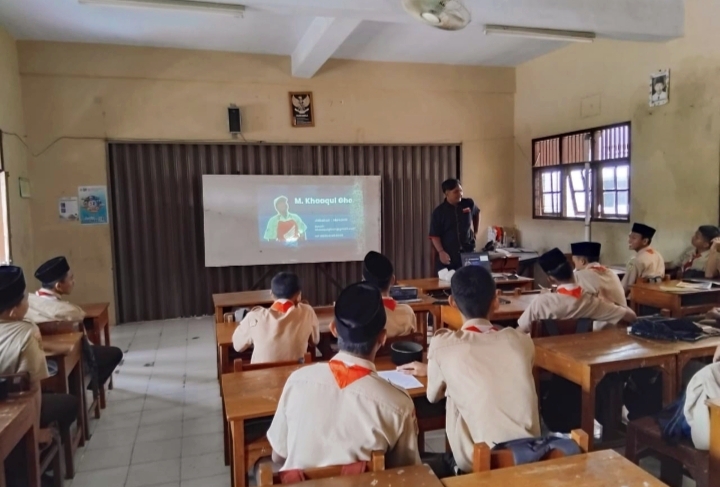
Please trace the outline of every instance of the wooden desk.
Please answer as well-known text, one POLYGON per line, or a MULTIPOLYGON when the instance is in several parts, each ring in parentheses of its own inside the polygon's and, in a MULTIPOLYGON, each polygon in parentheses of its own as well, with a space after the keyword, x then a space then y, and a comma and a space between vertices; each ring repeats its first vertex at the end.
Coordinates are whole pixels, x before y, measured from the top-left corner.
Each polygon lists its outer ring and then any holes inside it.
POLYGON ((442 484, 446 487, 575 487, 665 487, 665 484, 612 450, 596 452, 540 462, 443 479, 442 484))
POLYGON ((84 310, 86 315, 83 324, 88 334, 89 339, 96 345, 103 345, 101 338, 104 338, 104 345, 110 346, 109 307, 109 303, 82 304, 80 307, 84 310))
MULTIPOLYGON (((508 304, 501 304, 497 310, 489 319, 494 322, 503 321, 513 321, 519 319, 520 317, 538 294, 519 295, 521 296, 503 295, 501 298, 511 302, 508 304)), ((456 330, 462 328, 462 317, 457 309, 453 308, 448 305, 444 305, 440 307, 441 309, 441 323, 446 327, 456 330)))
MULTIPOLYGON (((429 278, 405 280, 398 282, 399 285, 419 288, 418 289, 420 293, 432 293, 438 291, 450 291, 450 282, 435 278, 429 278)), ((516 279, 504 278, 495 278, 496 288, 504 290, 512 290, 517 288, 531 290, 533 287, 534 279, 520 276, 516 279)))
POLYGON ((16 397, 0 402, 0 486, 6 486, 6 476, 4 466, 5 460, 16 446, 22 443, 27 467, 27 479, 29 487, 40 487, 39 453, 37 442, 37 422, 39 415, 32 396, 27 395, 23 397, 16 397))
POLYGON ((680 292, 667 291, 681 281, 675 280, 658 283, 637 283, 631 287, 630 299, 633 309, 637 312, 641 305, 668 310, 671 317, 680 317, 693 314, 703 313, 713 306, 720 304, 720 287, 714 287, 709 290, 684 290, 680 292))
POLYGON ((54 350, 61 350, 57 352, 46 352, 46 359, 55 361, 58 365, 58 371, 55 376, 45 379, 41 383, 44 392, 49 392, 75 395, 78 399, 77 429, 73 438, 62 438, 65 451, 66 472, 71 479, 74 474, 74 467, 73 456, 78 447, 84 445, 85 440, 89 439, 88 419, 85 407, 85 387, 82 360, 82 342, 83 334, 79 332, 72 333, 44 336, 42 344, 50 344, 54 350))
POLYGON ((391 469, 379 472, 370 472, 358 475, 344 476, 313 480, 306 481, 301 484, 302 487, 443 487, 442 482, 437 478, 428 466, 420 466, 406 467, 391 469))
POLYGON ((589 434, 590 448, 592 448, 594 427, 596 386, 607 373, 625 371, 646 367, 659 367, 663 375, 663 402, 666 406, 675 399, 677 387, 676 358, 677 352, 665 344, 644 340, 640 340, 628 334, 624 328, 610 327, 600 331, 581 334, 535 338, 535 368, 549 371, 582 386, 582 411, 581 428, 589 434))
POLYGON ((720 337, 700 340, 696 342, 652 342, 666 346, 674 350, 677 355, 676 360, 677 383, 678 387, 682 387, 683 381, 683 370, 690 360, 700 358, 713 357, 716 349, 720 346, 720 337))
MULTIPOLYGON (((230 434, 230 447, 234 487, 246 487, 246 477, 244 451, 244 422, 247 420, 274 416, 283 389, 289 375, 296 370, 309 365, 299 364, 289 366, 227 374, 222 375, 223 403, 224 407, 225 419, 228 423, 230 434)), ((416 398, 425 397, 427 388, 427 377, 417 377, 423 386, 419 388, 407 390, 411 397, 416 398)), ((388 356, 376 359, 376 367, 378 371, 387 370, 393 370, 397 367, 390 361, 388 356)))
POLYGON ((275 301, 270 290, 256 290, 254 291, 247 291, 228 293, 213 294, 213 301, 215 309, 215 319, 216 323, 224 321, 223 317, 225 313, 232 311, 232 308, 241 307, 251 308, 257 306, 269 306, 275 301))

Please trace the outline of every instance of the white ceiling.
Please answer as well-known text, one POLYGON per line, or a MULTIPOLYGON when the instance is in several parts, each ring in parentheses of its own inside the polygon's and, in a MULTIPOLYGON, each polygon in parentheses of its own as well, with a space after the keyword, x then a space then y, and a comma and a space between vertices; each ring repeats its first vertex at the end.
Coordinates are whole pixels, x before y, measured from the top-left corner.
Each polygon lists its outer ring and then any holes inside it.
POLYGON ((441 31, 419 23, 404 12, 400 0, 213 0, 219 3, 241 3, 247 8, 243 18, 224 14, 162 9, 83 5, 76 0, 0 0, 0 24, 18 39, 104 43, 289 55, 293 57, 293 75, 311 78, 329 57, 378 61, 514 66, 564 46, 564 42, 483 35, 483 24, 492 24, 588 31, 595 32, 601 38, 643 41, 663 41, 684 35, 684 0, 464 0, 474 19, 466 29, 454 32, 441 31))

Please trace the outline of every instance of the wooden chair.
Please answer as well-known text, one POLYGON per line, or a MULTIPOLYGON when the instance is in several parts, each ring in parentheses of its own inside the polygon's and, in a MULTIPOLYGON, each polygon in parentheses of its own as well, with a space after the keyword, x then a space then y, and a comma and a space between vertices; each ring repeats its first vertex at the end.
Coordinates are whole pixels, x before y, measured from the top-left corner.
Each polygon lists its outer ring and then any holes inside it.
MULTIPOLYGON (((485 443, 474 444, 473 457, 473 473, 488 471, 492 469, 511 467, 515 466, 513 455, 510 450, 500 450, 494 451, 485 443)), ((588 452, 589 439, 588 434, 581 429, 571 430, 571 438, 580 448, 583 453, 588 452)), ((557 450, 553 450, 539 460, 541 461, 565 457, 563 453, 557 450)))
MULTIPOLYGON (((271 454, 272 449, 265 435, 244 445, 245 451, 246 472, 251 471, 258 460, 271 454)), ((239 372, 265 369, 284 366, 295 365, 299 363, 309 364, 312 360, 311 353, 306 353, 301 360, 253 364, 246 364, 240 358, 233 362, 234 371, 239 372)), ((225 450, 227 463, 229 464, 231 448, 230 434, 223 402, 223 411, 222 415, 225 450)))
MULTIPOLYGON (((37 440, 39 452, 39 465, 41 474, 47 471, 51 471, 53 475, 53 487, 63 487, 63 474, 61 450, 61 441, 58 426, 54 423, 45 428, 39 429, 37 440)), ((20 394, 29 392, 31 383, 29 373, 21 373, 19 374, 1 375, 1 377, 9 381, 9 394, 20 394)), ((1 481, 5 479, 0 479, 0 484, 4 485, 1 481)), ((69 440, 69 431, 67 439, 69 440)))
POLYGON ((697 487, 717 487, 720 483, 720 477, 716 475, 711 479, 709 475, 709 452, 695 449, 690 440, 683 440, 675 445, 668 444, 662 437, 661 431, 654 417, 647 417, 629 422, 627 426, 625 457, 633 463, 638 464, 640 459, 646 456, 651 455, 658 457, 661 462, 660 480, 671 486, 681 486, 684 467, 696 482, 697 487))
MULTIPOLYGON (((40 330, 41 334, 47 336, 71 333, 81 331, 79 324, 74 322, 58 321, 46 322, 36 324, 40 330)), ((97 388, 92 390, 93 398, 86 411, 92 411, 96 420, 101 417, 101 409, 105 409, 106 399, 106 392, 105 390, 106 384, 98 384, 97 388)), ((87 384, 93 378, 86 374, 85 383, 87 384)), ((111 378, 107 380, 110 382, 111 378)))
POLYGON ((56 426, 39 430, 38 439, 38 443, 40 451, 39 465, 41 474, 48 471, 52 472, 52 483, 53 487, 63 487, 63 475, 61 451, 61 443, 56 426))
POLYGON ((659 277, 661 276, 649 278, 641 278, 638 280, 642 283, 652 283, 667 282, 671 280, 671 276, 668 274, 663 275, 665 276, 659 277))
POLYGON ((245 363, 240 359, 236 359, 233 363, 234 372, 239 372, 265 369, 299 364, 300 363, 308 364, 312 362, 312 354, 308 352, 299 360, 295 360, 279 362, 275 362, 252 364, 245 363))
MULTIPOLYGON (((307 469, 302 472, 307 480, 314 480, 341 476, 343 466, 329 466, 319 468, 307 469)), ((258 472, 258 486, 262 487, 281 484, 280 479, 278 474, 274 474, 272 470, 272 464, 268 462, 264 462, 259 465, 258 472)), ((378 451, 372 451, 370 460, 367 464, 366 471, 371 472, 385 471, 385 463, 384 452, 378 451)), ((287 485, 300 485, 296 483, 294 484, 284 484, 287 485)))
POLYGON ((720 483, 720 399, 707 400, 710 411, 710 432, 709 455, 709 466, 708 470, 710 482, 709 483, 711 487, 717 487, 720 483))
POLYGON ((531 338, 538 338, 548 336, 557 336, 593 332, 593 320, 588 318, 579 318, 581 319, 560 320, 550 319, 534 321, 531 325, 531 338))

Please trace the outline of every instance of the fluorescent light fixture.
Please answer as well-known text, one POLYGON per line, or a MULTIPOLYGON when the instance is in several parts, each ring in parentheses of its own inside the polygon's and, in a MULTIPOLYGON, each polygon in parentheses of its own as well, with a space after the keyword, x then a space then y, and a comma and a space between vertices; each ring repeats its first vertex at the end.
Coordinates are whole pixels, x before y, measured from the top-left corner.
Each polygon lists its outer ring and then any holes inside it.
POLYGON ((548 29, 520 27, 515 27, 499 25, 486 25, 483 32, 487 35, 502 35, 547 40, 578 42, 590 43, 594 41, 596 37, 595 33, 589 32, 548 29))
POLYGON ((197 11, 209 13, 240 15, 244 14, 245 8, 243 5, 201 1, 195 0, 78 0, 80 4, 109 6, 132 7, 182 10, 191 11, 197 11))

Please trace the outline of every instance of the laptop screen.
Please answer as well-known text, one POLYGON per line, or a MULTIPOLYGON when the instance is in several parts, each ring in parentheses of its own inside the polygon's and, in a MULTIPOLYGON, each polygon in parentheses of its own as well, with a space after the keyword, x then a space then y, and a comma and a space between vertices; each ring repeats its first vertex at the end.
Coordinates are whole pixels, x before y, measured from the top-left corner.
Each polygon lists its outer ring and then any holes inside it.
POLYGON ((489 254, 485 252, 474 252, 470 253, 465 253, 461 254, 461 260, 463 266, 480 266, 484 267, 489 270, 491 270, 491 264, 489 254))

